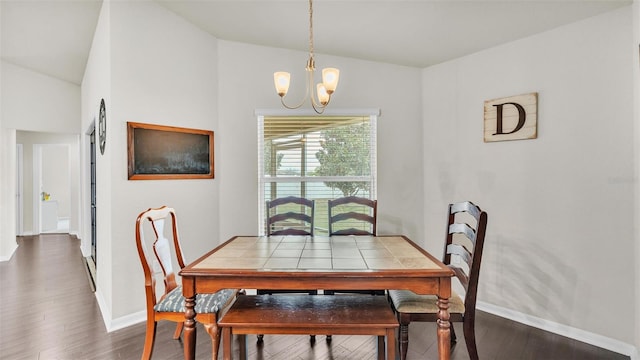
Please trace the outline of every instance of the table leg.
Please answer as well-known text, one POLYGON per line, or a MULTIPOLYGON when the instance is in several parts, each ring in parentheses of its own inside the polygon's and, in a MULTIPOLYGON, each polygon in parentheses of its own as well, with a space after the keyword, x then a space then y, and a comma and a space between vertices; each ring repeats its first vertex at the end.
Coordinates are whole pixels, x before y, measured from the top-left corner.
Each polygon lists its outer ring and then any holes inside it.
POLYGON ((195 294, 191 297, 185 297, 185 311, 184 334, 184 360, 195 360, 196 335, 195 320, 196 313, 195 312, 195 294))
POLYGON ((378 340, 377 351, 378 356, 378 360, 384 360, 385 358, 385 341, 384 336, 377 336, 378 340))
POLYGON ((387 360, 395 360, 396 358, 396 349, 395 330, 392 328, 388 328, 387 331, 386 338, 387 360))
POLYGON ((222 335, 223 339, 223 359, 226 360, 231 360, 232 356, 231 354, 232 352, 232 338, 233 336, 230 327, 225 327, 224 326, 222 335))
POLYGON ((438 313, 437 328, 438 350, 440 360, 450 360, 450 336, 451 338, 450 327, 451 325, 449 321, 450 315, 448 310, 449 306, 449 299, 442 297, 439 294, 437 303, 439 309, 438 313))
POLYGON ((247 348, 246 335, 244 334, 240 334, 238 338, 239 344, 239 358, 242 360, 246 360, 247 358, 247 348))

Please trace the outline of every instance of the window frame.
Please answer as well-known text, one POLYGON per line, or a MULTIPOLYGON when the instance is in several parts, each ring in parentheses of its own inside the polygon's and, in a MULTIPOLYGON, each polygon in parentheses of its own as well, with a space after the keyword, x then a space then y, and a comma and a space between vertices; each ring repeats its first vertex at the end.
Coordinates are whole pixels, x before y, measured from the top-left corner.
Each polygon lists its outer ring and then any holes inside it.
POLYGON ((259 109, 255 111, 255 116, 257 120, 258 162, 257 184, 258 188, 258 204, 257 208, 258 216, 258 235, 265 235, 266 203, 264 188, 267 183, 292 183, 319 182, 335 180, 335 177, 317 176, 280 176, 266 180, 264 165, 264 121, 265 117, 290 117, 327 116, 327 117, 356 116, 369 117, 370 127, 370 176, 341 176, 339 179, 349 181, 371 181, 371 187, 369 191, 371 199, 377 199, 377 122, 380 115, 380 109, 352 109, 344 110, 336 109, 326 110, 322 115, 318 115, 311 110, 259 109))

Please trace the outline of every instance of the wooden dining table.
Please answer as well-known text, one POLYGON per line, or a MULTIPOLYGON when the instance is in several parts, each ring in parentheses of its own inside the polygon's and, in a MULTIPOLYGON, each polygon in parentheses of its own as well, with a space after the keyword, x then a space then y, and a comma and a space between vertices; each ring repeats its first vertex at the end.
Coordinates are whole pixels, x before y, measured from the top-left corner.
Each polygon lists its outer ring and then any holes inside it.
POLYGON ((239 289, 306 290, 310 289, 365 290, 407 289, 419 294, 437 294, 439 311, 436 331, 438 343, 439 359, 450 360, 450 328, 448 307, 451 294, 451 279, 454 274, 447 266, 405 236, 400 235, 386 236, 289 236, 235 236, 183 268, 180 272, 186 305, 184 331, 184 359, 195 360, 196 329, 195 324, 195 294, 212 293, 226 288, 239 289))

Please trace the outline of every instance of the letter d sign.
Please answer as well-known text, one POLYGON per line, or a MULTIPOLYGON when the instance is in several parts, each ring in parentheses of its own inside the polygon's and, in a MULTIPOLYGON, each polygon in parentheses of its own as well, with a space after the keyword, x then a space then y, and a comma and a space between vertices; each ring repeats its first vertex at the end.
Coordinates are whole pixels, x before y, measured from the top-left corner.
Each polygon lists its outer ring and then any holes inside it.
POLYGON ((537 137, 537 93, 527 94, 485 101, 484 108, 484 141, 489 142, 526 139, 532 139, 537 137))

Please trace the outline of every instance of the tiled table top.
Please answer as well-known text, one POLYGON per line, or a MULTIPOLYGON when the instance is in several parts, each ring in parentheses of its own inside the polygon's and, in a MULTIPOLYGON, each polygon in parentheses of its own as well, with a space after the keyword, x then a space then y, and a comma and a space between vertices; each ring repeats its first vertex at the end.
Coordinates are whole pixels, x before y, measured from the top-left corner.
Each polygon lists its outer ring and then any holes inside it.
POLYGON ((385 236, 381 237, 365 236, 312 237, 308 236, 265 236, 263 237, 237 237, 193 267, 195 269, 249 269, 265 271, 285 271, 289 270, 330 271, 395 270, 410 269, 439 269, 439 266, 400 236, 385 236))

